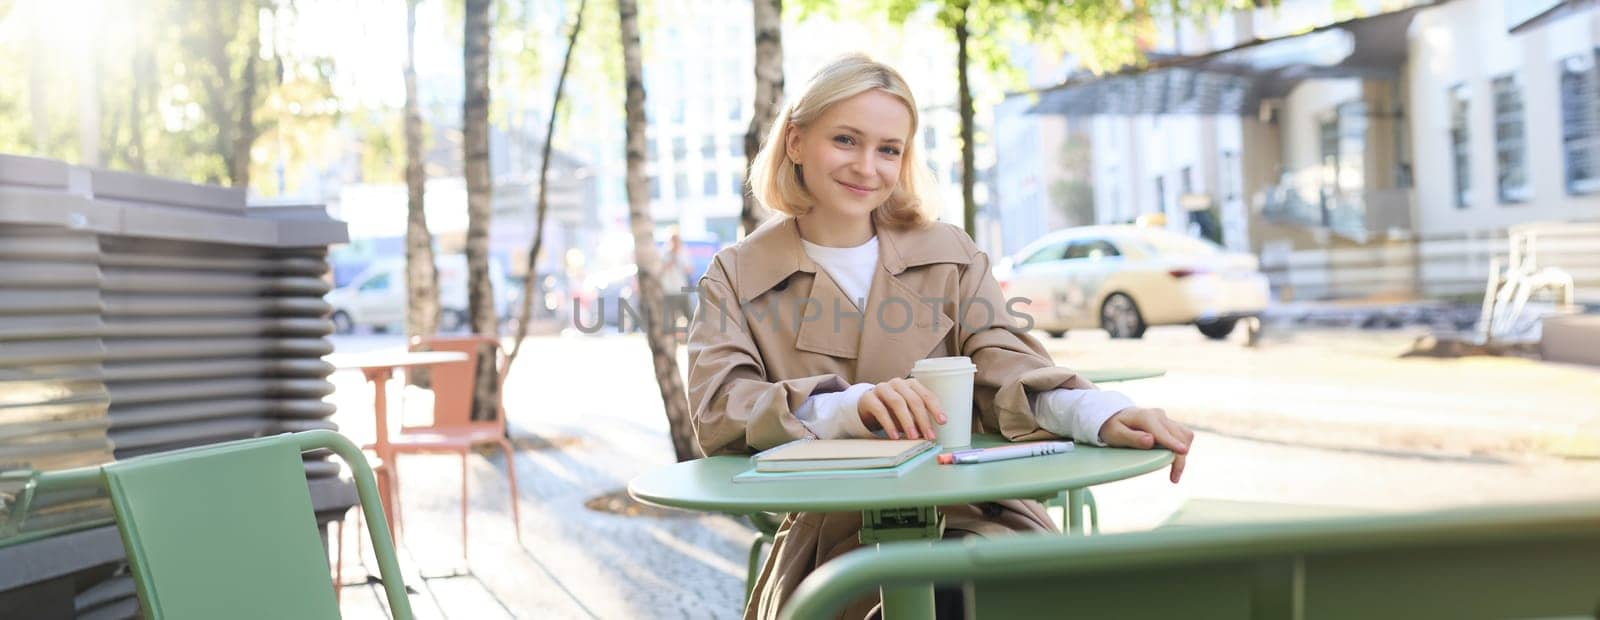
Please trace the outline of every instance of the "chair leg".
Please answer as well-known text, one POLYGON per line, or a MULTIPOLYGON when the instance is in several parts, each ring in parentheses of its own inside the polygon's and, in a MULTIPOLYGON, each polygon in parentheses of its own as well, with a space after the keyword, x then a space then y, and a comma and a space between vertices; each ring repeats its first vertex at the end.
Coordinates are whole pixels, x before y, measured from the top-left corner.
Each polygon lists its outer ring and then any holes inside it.
POLYGON ((355 537, 357 544, 356 555, 357 559, 365 568, 364 557, 364 536, 363 529, 367 515, 359 504, 355 508, 356 512, 355 531, 355 537))
POLYGON ((1086 488, 1084 491, 1084 499, 1089 511, 1090 523, 1090 532, 1093 534, 1100 534, 1099 528, 1098 509, 1091 489, 1086 488))
POLYGON ((502 438, 499 442, 504 452, 506 460, 508 481, 510 487, 511 509, 515 536, 520 545, 522 541, 520 533, 520 517, 518 488, 513 447, 509 440, 502 438))
POLYGON ((760 570, 760 557, 763 546, 771 541, 765 533, 758 533, 750 546, 747 568, 747 577, 745 591, 745 603, 748 604, 760 570))
POLYGON ((401 483, 398 470, 398 460, 396 456, 394 465, 390 471, 390 482, 392 490, 393 505, 392 510, 393 518, 390 522, 395 532, 394 537, 394 543, 398 546, 400 542, 400 533, 404 528, 404 519, 401 501, 402 497, 401 483))
POLYGON ((384 463, 375 469, 376 478, 378 483, 380 499, 384 514, 380 516, 386 519, 390 527, 395 544, 398 546, 402 537, 402 525, 400 520, 399 501, 399 492, 397 476, 393 468, 394 463, 384 463))
POLYGON ((468 458, 469 450, 464 450, 460 453, 461 463, 461 520, 462 542, 462 557, 464 564, 468 559, 468 466, 468 458))
MULTIPOLYGON (((336 603, 341 601, 343 577, 343 552, 342 548, 344 523, 344 519, 336 519, 330 522, 330 534, 334 536, 333 546, 335 555, 334 584, 336 603)), ((350 514, 347 510, 346 517, 350 514)))

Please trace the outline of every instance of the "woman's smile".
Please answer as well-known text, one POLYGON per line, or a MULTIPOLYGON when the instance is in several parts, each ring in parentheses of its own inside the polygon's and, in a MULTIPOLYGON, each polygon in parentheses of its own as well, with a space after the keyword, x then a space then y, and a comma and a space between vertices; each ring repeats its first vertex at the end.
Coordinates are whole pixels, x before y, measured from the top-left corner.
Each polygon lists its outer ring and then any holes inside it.
POLYGON ((875 189, 849 183, 835 179, 835 181, 852 193, 858 196, 864 197, 869 196, 875 191, 875 189))

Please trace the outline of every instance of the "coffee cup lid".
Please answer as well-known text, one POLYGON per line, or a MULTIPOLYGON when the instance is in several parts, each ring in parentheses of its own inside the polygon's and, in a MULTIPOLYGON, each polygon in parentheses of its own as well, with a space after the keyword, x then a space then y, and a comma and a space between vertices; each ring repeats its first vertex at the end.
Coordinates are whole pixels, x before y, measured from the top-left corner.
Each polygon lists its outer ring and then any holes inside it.
POLYGON ((927 358, 917 361, 912 368, 913 373, 920 372, 970 371, 976 368, 969 357, 963 356, 952 356, 946 357, 927 358))

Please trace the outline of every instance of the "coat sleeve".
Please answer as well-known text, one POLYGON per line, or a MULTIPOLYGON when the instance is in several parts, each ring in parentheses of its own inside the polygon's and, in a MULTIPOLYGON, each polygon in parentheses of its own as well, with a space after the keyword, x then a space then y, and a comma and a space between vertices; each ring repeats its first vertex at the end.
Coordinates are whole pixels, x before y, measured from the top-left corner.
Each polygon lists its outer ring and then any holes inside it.
MULTIPOLYGON (((750 334, 727 271, 720 258, 713 263, 697 287, 701 303, 688 333, 688 390, 697 442, 706 455, 739 454, 762 450, 795 439, 815 436, 793 413, 814 393, 843 391, 850 386, 840 375, 829 374, 769 382, 760 352, 750 334)), ((865 427, 857 420, 842 420, 845 425, 865 427)))
MULTIPOLYGON (((974 389, 974 397, 983 429, 989 432, 999 432, 1012 442, 1058 438, 1055 434, 1042 428, 1036 420, 1031 395, 1058 388, 1079 389, 1095 389, 1094 385, 1070 369, 1056 366, 1042 344, 1019 326, 993 274, 988 256, 971 245, 972 262, 961 275, 961 317, 956 327, 962 354, 971 358, 977 367, 974 389)), ((968 244, 965 235, 959 235, 968 244)))

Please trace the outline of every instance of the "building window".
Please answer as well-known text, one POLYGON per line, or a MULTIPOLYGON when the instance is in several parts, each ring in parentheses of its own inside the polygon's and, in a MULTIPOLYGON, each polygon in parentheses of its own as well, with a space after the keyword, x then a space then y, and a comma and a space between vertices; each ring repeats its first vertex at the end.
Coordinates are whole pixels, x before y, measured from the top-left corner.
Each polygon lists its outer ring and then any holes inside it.
POLYGON ((1562 116, 1562 138, 1566 172, 1567 193, 1575 195, 1600 191, 1600 78, 1597 74, 1595 55, 1586 54, 1567 58, 1563 61, 1560 84, 1562 116))
POLYGON ((1163 176, 1157 175, 1154 180, 1154 212, 1159 213, 1164 213, 1166 204, 1165 189, 1165 180, 1163 176))
POLYGON ((742 117, 742 105, 739 97, 732 97, 728 99, 728 120, 733 121, 739 121, 742 117))
POLYGON ((708 197, 714 197, 717 193, 717 180, 715 172, 705 172, 703 179, 703 196, 708 197))
POLYGON ((1494 106, 1498 196, 1501 203, 1518 203, 1528 200, 1524 114, 1522 95, 1516 74, 1495 78, 1492 83, 1494 106))
POLYGON ((1337 118, 1336 114, 1325 118, 1319 122, 1319 151, 1321 162, 1321 175, 1318 202, 1321 213, 1318 217, 1325 225, 1327 221, 1326 213, 1334 206, 1338 183, 1339 159, 1339 135, 1337 118))
POLYGON ((730 175, 730 188, 733 195, 742 197, 745 193, 742 176, 738 173, 734 173, 730 175))
POLYGON ((686 109, 686 101, 680 98, 675 100, 673 104, 672 122, 681 124, 685 121, 686 109))
POLYGON ((688 185, 687 174, 680 172, 674 175, 674 194, 677 199, 686 199, 688 196, 688 185))
POLYGON ((687 157, 687 147, 686 138, 682 136, 677 136, 673 138, 673 150, 672 152, 674 161, 681 161, 687 157))
POLYGON ((1337 112, 1339 139, 1338 148, 1338 186, 1347 199, 1356 200, 1365 190, 1364 180, 1367 132, 1368 128, 1368 111, 1365 102, 1353 101, 1338 105, 1337 112))
POLYGON ((647 137, 646 152, 645 154, 648 161, 652 162, 656 161, 657 157, 656 139, 653 137, 647 137))
POLYGON ((660 181, 659 177, 653 176, 648 178, 649 194, 650 199, 655 200, 660 199, 661 195, 660 181))
POLYGON ((744 145, 745 135, 741 133, 730 135, 729 140, 729 154, 734 157, 743 157, 745 154, 744 145))
POLYGON ((1454 172, 1455 205, 1459 208, 1464 208, 1470 205, 1470 158, 1468 125, 1469 97, 1465 84, 1459 84, 1450 89, 1450 140, 1454 172))
POLYGON ((1238 181, 1239 169, 1238 154, 1231 150, 1224 150, 1221 154, 1221 168, 1219 178, 1221 192, 1224 200, 1231 201, 1238 197, 1238 181))
POLYGON ((708 160, 714 159, 716 155, 714 136, 708 134, 703 137, 703 143, 701 151, 703 159, 708 160))

